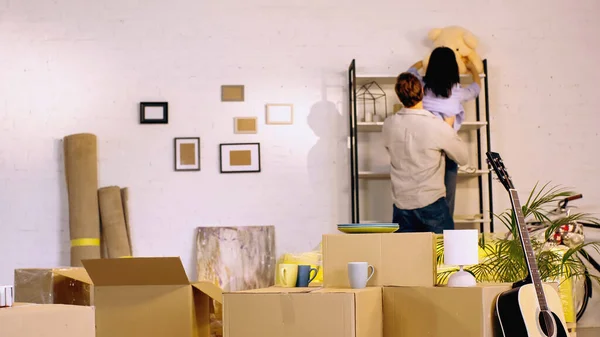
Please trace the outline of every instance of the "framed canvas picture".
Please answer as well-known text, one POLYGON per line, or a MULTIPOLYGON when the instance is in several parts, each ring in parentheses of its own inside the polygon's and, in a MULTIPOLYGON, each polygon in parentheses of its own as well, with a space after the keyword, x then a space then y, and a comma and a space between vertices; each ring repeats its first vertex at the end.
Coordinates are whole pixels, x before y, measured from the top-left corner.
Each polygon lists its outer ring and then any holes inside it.
POLYGON ((238 227, 222 226, 214 227, 197 227, 196 242, 197 281, 208 281, 217 284, 225 291, 238 291, 270 287, 274 285, 274 277, 276 264, 275 245, 275 226, 242 226, 238 227))
POLYGON ((182 137, 178 138, 175 138, 174 142, 175 144, 175 171, 200 171, 200 138, 196 137, 182 137))
MULTIPOLYGON (((196 279, 218 285, 224 292, 228 292, 267 288, 275 284, 276 257, 275 250, 275 226, 217 227, 197 227, 196 242, 196 279)), ((214 312, 210 319, 211 326, 223 327, 223 305, 213 300, 214 312)), ((217 329, 217 333, 210 336, 222 336, 217 329)))
POLYGON ((266 104, 266 124, 273 125, 286 125, 293 124, 293 104, 266 104))
POLYGON ((140 124, 168 124, 168 102, 140 102, 140 124))
POLYGON ((220 144, 220 173, 253 173, 261 171, 260 148, 260 143, 231 143, 229 144, 220 144))

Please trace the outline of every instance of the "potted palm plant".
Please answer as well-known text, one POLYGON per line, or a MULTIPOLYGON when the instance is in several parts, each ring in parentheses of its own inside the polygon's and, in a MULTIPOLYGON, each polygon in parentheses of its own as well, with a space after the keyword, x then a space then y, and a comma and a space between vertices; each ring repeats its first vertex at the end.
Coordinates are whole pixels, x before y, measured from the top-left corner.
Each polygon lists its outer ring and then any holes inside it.
MULTIPOLYGON (((560 283, 561 297, 568 287, 572 298, 577 290, 586 279, 600 282, 600 275, 590 271, 581 256, 588 250, 592 249, 600 253, 600 242, 579 242, 568 245, 558 243, 555 239, 555 235, 564 228, 572 227, 576 222, 599 225, 600 219, 586 213, 578 212, 572 212, 556 217, 552 217, 552 211, 558 202, 577 193, 557 186, 552 186, 548 183, 540 187, 536 184, 522 208, 525 219, 544 224, 543 229, 536 233, 530 233, 532 246, 535 252, 540 275, 543 281, 560 283)), ((506 227, 507 231, 504 235, 491 234, 481 235, 480 244, 480 263, 464 269, 473 274, 479 283, 513 283, 524 279, 528 273, 524 254, 519 237, 516 219, 512 209, 508 209, 494 216, 506 227)), ((443 238, 440 234, 437 244, 438 284, 445 284, 449 276, 459 269, 443 267, 443 238)), ((576 311, 574 307, 569 311, 576 311)))

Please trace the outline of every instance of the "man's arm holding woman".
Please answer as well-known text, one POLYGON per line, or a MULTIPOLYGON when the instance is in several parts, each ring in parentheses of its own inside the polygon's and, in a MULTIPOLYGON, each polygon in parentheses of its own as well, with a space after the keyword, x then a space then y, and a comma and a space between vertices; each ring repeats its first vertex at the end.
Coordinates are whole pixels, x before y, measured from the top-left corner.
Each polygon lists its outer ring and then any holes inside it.
POLYGON ((462 140, 454 129, 445 125, 441 124, 440 131, 438 134, 440 138, 439 143, 440 149, 444 151, 447 156, 454 161, 459 165, 464 165, 468 164, 468 159, 469 159, 467 146, 462 140))

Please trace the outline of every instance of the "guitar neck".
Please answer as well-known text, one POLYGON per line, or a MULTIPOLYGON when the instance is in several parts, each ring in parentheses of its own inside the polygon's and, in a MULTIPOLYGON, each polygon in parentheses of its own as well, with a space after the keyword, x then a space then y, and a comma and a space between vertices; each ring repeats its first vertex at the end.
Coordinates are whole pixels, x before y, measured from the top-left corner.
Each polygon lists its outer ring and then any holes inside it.
POLYGON ((540 308, 540 310, 548 310, 548 307, 543 289, 534 251, 532 247, 529 235, 524 218, 521 205, 519 200, 518 193, 515 189, 510 189, 509 192, 512 205, 515 215, 521 243, 525 254, 525 258, 530 276, 535 288, 540 308))

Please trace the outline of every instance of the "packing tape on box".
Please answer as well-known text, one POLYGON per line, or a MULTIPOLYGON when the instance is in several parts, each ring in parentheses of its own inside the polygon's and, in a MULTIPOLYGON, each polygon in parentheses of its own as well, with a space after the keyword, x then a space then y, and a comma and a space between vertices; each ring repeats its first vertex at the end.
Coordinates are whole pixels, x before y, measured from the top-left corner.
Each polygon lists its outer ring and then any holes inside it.
POLYGON ((72 247, 89 246, 100 246, 100 239, 98 238, 78 238, 80 239, 75 239, 71 240, 71 245, 72 247))
POLYGON ((287 293, 280 296, 280 302, 282 317, 282 319, 284 326, 294 327, 296 322, 295 321, 295 312, 293 303, 292 294, 287 293))
POLYGON ((14 301, 14 287, 12 286, 0 286, 0 307, 10 307, 13 305, 14 301))

